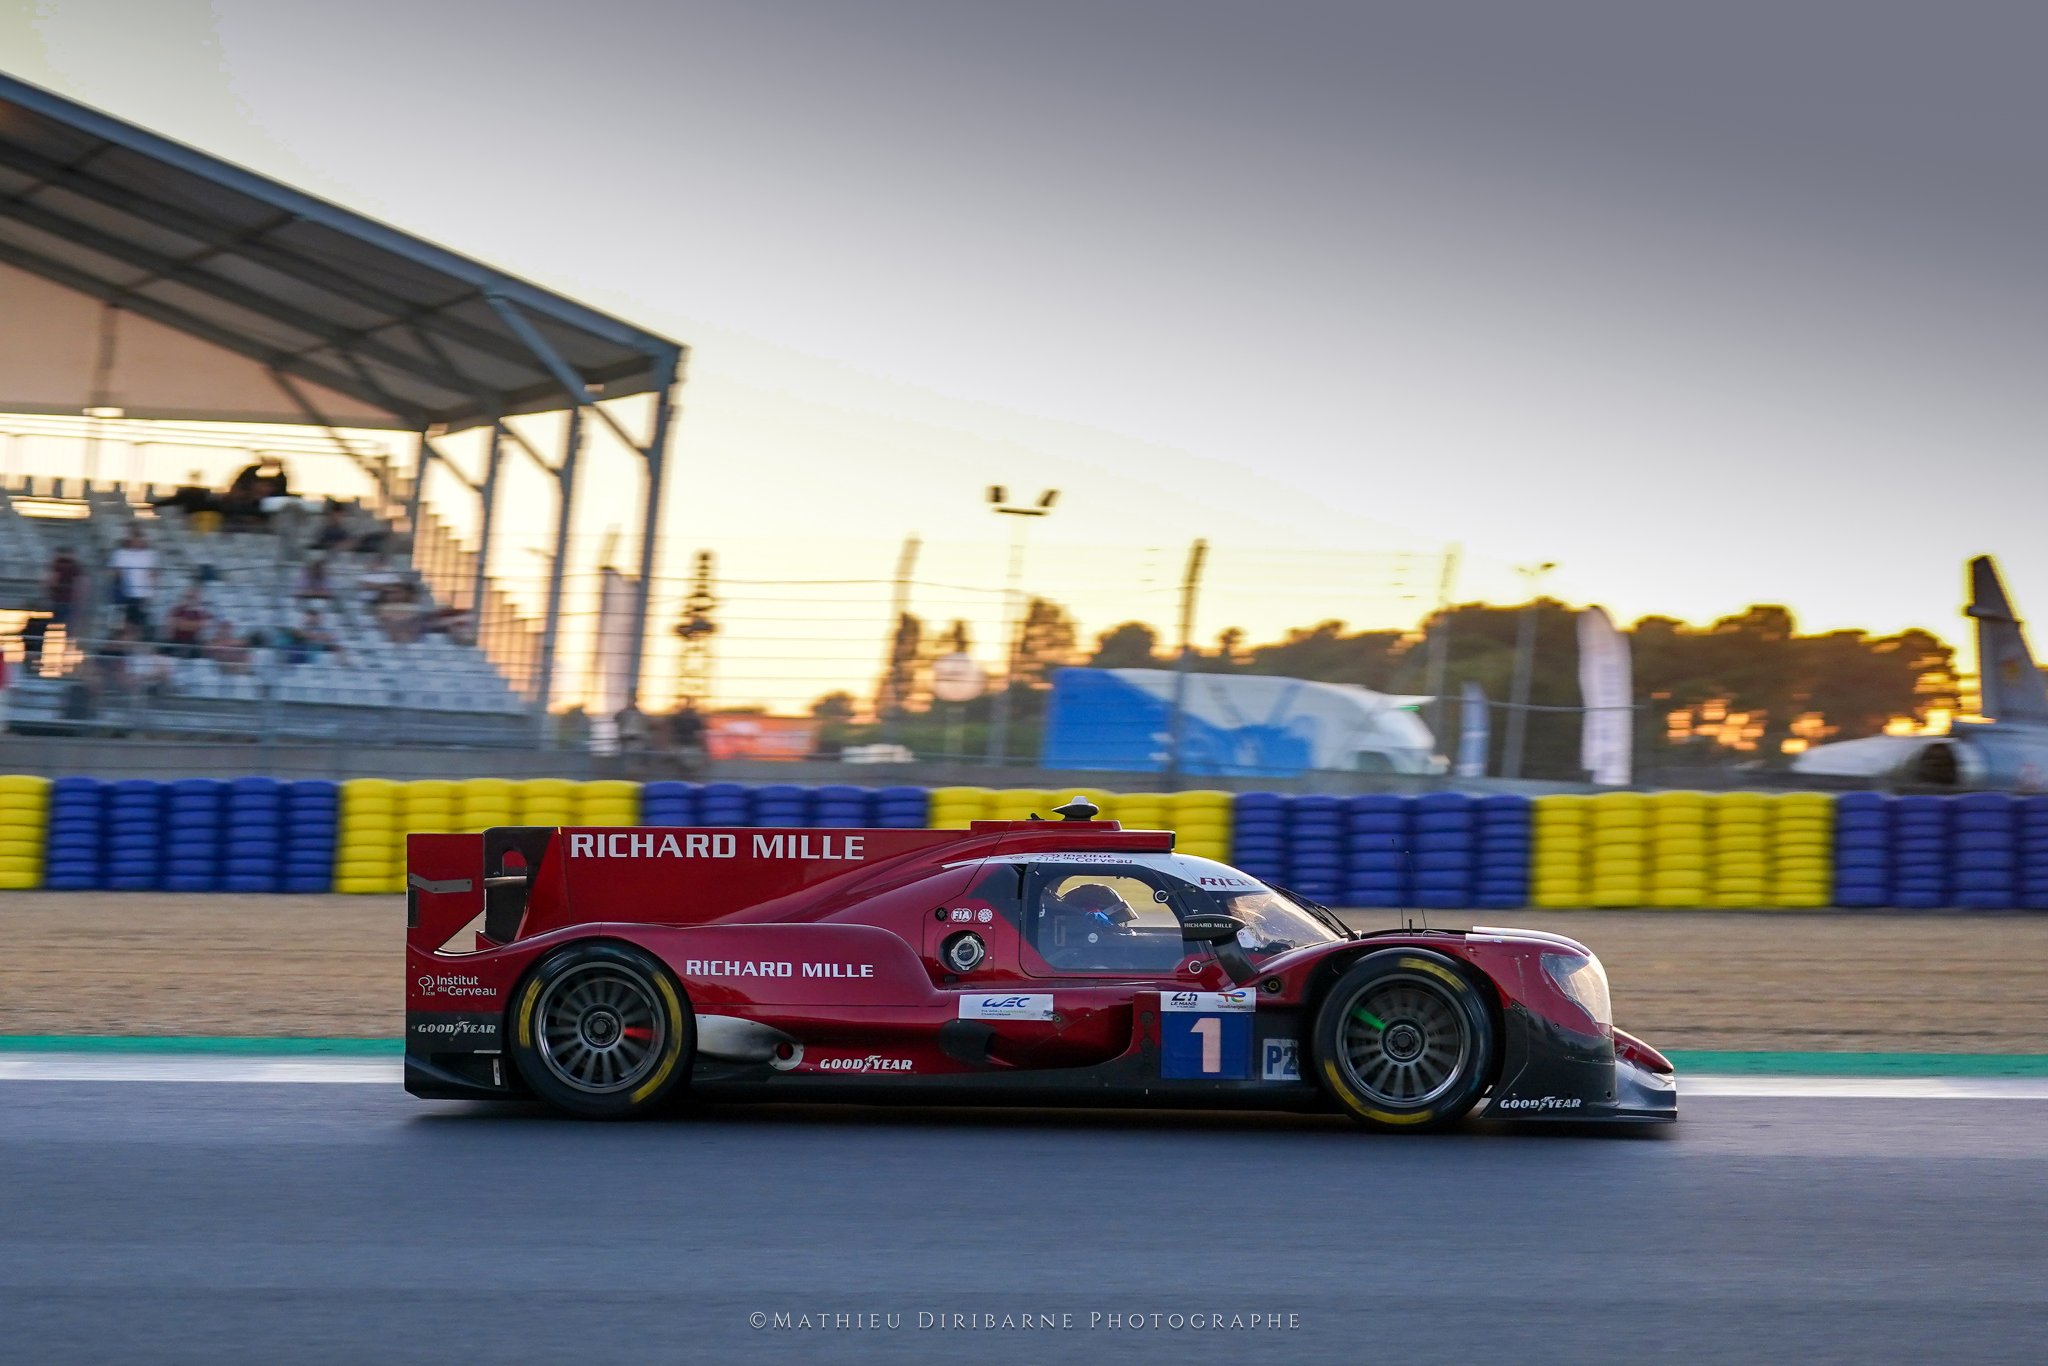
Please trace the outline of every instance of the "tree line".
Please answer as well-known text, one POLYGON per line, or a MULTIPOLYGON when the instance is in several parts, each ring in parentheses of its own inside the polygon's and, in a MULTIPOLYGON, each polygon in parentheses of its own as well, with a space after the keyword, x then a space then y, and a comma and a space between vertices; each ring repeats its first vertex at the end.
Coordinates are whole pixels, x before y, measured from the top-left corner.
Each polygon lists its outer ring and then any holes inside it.
MULTIPOLYGON (((1638 765, 1781 765, 1801 746, 1878 734, 1897 719, 1923 724, 1937 710, 1955 711, 1960 701, 1952 647, 1924 629, 1877 637, 1855 629, 1801 635, 1787 607, 1757 604, 1702 627, 1652 614, 1624 628, 1632 650, 1638 765)), ((1466 682, 1477 682, 1494 705, 1488 771, 1497 772, 1521 614, 1535 613, 1535 644, 1529 698, 1533 707, 1579 707, 1577 610, 1547 597, 1526 608, 1466 603, 1435 612, 1417 630, 1351 630, 1339 619, 1288 630, 1280 640, 1254 642, 1235 628, 1190 653, 1189 668, 1203 673, 1279 675, 1415 696, 1432 692, 1432 658, 1441 651, 1445 702, 1438 717, 1443 750, 1455 754, 1463 717, 1456 700, 1466 682)), ((831 744, 892 740, 923 753, 982 753, 994 690, 961 705, 936 703, 931 690, 931 664, 944 654, 968 654, 975 644, 965 621, 935 631, 908 612, 895 625, 888 661, 868 706, 846 692, 831 693, 813 705, 831 744)), ((1128 621, 1101 632, 1085 650, 1073 620, 1060 604, 1033 597, 1022 622, 1011 706, 1010 754, 1021 759, 1037 755, 1052 670, 1076 663, 1103 668, 1172 668, 1178 655, 1151 623, 1128 621)), ((1528 718, 1522 773, 1528 777, 1577 778, 1581 719, 1574 711, 1535 711, 1528 718)))

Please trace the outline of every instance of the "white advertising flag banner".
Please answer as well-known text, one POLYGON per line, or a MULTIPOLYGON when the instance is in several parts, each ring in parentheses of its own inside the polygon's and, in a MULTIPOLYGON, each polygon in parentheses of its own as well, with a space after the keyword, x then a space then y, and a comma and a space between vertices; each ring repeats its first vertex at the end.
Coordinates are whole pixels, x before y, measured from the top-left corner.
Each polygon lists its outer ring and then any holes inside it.
POLYGON ((1632 750, 1631 661, 1628 643, 1602 608, 1592 607, 1581 612, 1577 622, 1580 679, 1584 712, 1582 735, 1581 764, 1596 785, 1625 787, 1630 782, 1632 750))
POLYGON ((1459 777, 1483 777, 1486 771, 1490 737, 1489 712, 1484 692, 1479 683, 1468 681, 1463 685, 1462 717, 1455 774, 1459 777))

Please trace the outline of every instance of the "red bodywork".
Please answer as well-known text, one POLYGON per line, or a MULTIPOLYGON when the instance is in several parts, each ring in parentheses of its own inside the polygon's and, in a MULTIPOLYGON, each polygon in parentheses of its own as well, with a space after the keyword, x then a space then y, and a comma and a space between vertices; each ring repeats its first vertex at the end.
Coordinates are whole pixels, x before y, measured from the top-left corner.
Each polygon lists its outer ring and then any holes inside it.
MULTIPOLYGON (((771 1085, 777 1098, 849 1079, 910 1092, 935 1080, 1028 1082, 1145 1100, 1193 1099, 1297 1107, 1322 1104, 1308 1067, 1274 1077, 1256 1063, 1250 1076, 1175 1087, 1159 1080, 1160 993, 1230 991, 1239 987, 1210 946, 1183 944, 1173 965, 1148 973, 1059 971, 1040 956, 1007 885, 1016 860, 1112 862, 1126 854, 1156 865, 1173 850, 1171 833, 1071 822, 977 822, 970 830, 649 828, 519 831, 540 857, 486 868, 488 835, 413 835, 408 838, 409 904, 407 942, 408 1089, 429 1096, 517 1094, 520 1087, 504 1051, 516 1023, 504 1017, 522 976, 560 945, 596 938, 638 946, 668 965, 701 1027, 693 1085, 771 1085), (984 997, 1051 997, 1050 1018, 982 1018, 972 1048, 946 1032, 984 997), (967 930, 983 938, 987 956, 968 973, 949 969, 940 947, 967 930), (526 875, 523 908, 486 915, 486 879, 526 875), (759 1056, 759 1037, 725 1021, 749 1022, 788 1042, 772 1060, 759 1056), (722 1060, 716 1050, 730 1036, 753 1040, 722 1060)), ((1253 981, 1259 1041, 1302 1046, 1317 993, 1362 952, 1412 946, 1471 965, 1495 990, 1507 1041, 1498 1096, 1542 1056, 1539 1037, 1565 1037, 1607 1077, 1603 1096, 1583 1096, 1613 1104, 1615 1048, 1639 1067, 1670 1072, 1656 1052, 1594 1019, 1547 976, 1540 959, 1570 941, 1488 932, 1405 931, 1318 943, 1264 958, 1253 981)), ((1250 877, 1202 860, 1179 860, 1189 881, 1259 887, 1250 877)))

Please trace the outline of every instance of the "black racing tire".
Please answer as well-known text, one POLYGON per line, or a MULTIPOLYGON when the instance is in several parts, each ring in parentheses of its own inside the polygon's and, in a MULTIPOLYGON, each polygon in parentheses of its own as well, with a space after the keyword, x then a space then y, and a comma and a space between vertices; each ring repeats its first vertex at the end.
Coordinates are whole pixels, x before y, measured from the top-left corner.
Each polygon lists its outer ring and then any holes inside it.
POLYGON ((1457 1122, 1479 1102, 1496 1066, 1497 1032, 1486 992, 1464 969, 1442 955, 1412 948, 1376 952, 1355 962, 1331 987, 1315 1013, 1311 1056, 1318 1083, 1345 1112, 1370 1127, 1401 1131, 1435 1130, 1457 1122))
POLYGON ((594 1119, 629 1119, 652 1113, 688 1079, 695 1046, 694 1013, 678 982, 660 962, 638 949, 610 941, 571 944, 542 959, 514 992, 505 1031, 520 1075, 536 1096, 572 1116, 594 1119))

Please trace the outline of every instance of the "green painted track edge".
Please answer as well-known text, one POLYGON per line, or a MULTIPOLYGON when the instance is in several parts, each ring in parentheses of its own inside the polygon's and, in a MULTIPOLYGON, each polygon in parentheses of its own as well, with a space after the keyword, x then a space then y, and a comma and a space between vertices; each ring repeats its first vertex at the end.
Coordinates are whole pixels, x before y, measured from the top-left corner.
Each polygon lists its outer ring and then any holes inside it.
MULTIPOLYGON (((1667 1054, 1682 1073, 1711 1074, 1888 1076, 2048 1076, 2048 1054, 2003 1054, 1667 1050, 1667 1054)), ((0 1052, 183 1053, 285 1056, 321 1055, 388 1057, 403 1051, 399 1038, 0 1035, 0 1052)))

